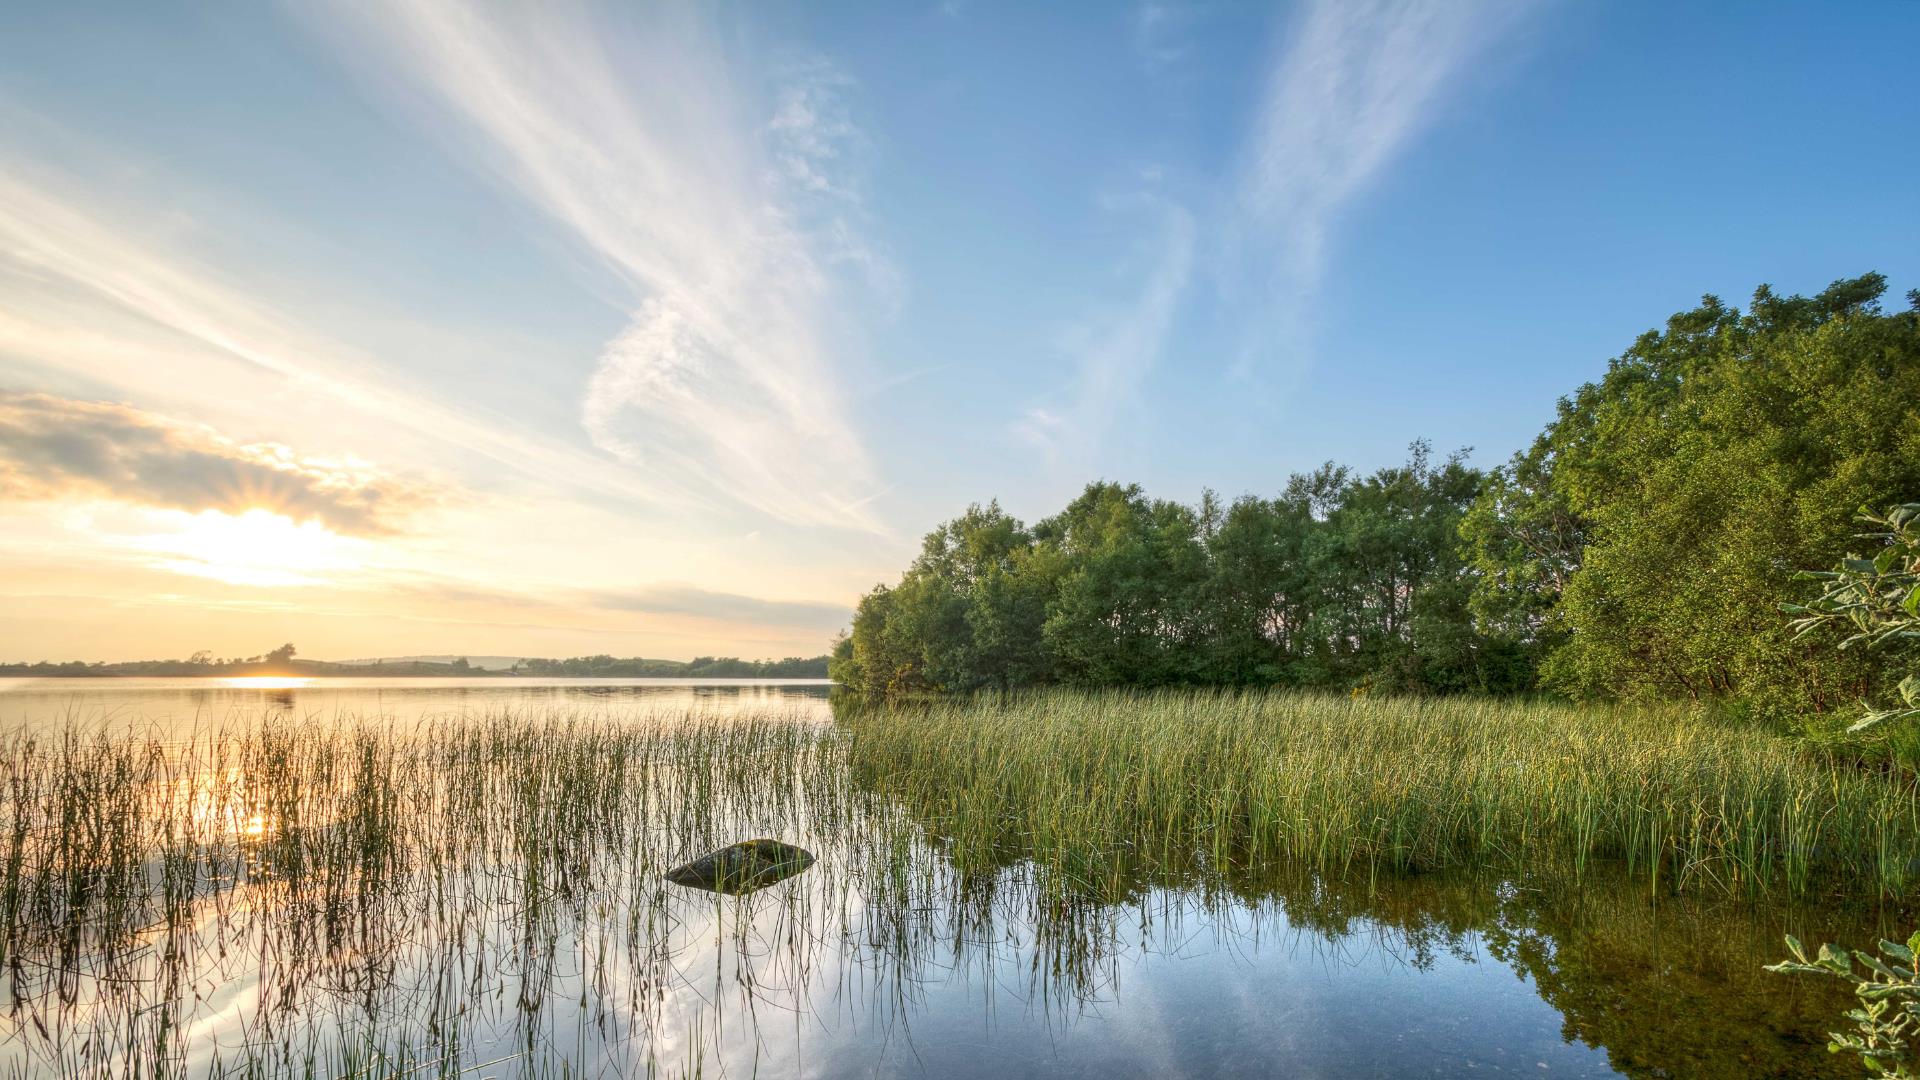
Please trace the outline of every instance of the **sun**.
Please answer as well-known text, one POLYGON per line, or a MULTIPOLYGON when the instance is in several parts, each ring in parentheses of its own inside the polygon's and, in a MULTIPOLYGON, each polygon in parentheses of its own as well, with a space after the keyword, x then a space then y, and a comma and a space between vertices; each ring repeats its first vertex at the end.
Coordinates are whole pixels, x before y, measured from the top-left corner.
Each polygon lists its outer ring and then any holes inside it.
POLYGON ((297 522, 271 510, 256 508, 235 514, 211 510, 195 514, 164 512, 171 528, 139 538, 140 547, 163 557, 151 564, 159 569, 238 585, 283 587, 325 584, 361 565, 356 555, 360 542, 335 534, 316 521, 297 522))

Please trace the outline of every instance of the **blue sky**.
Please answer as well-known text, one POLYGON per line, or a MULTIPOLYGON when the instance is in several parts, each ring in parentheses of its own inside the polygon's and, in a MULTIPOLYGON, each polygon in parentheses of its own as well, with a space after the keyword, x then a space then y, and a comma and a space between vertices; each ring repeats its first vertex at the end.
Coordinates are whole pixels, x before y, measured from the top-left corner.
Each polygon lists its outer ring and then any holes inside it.
POLYGON ((1328 458, 1367 469, 1397 461, 1417 436, 1491 466, 1528 442, 1565 395, 1639 334, 1709 291, 1741 304, 1757 283, 1803 292, 1869 269, 1918 287, 1915 4, 1686 6, 1519 3, 916 5, 470 6, 411 0, 395 4, 8 6, 0 16, 0 510, 0 657, 256 652, 293 634, 309 655, 421 652, 769 655, 819 651, 863 589, 898 572, 924 531, 977 499, 1044 516, 1094 477, 1137 480, 1158 496, 1267 492, 1328 458))

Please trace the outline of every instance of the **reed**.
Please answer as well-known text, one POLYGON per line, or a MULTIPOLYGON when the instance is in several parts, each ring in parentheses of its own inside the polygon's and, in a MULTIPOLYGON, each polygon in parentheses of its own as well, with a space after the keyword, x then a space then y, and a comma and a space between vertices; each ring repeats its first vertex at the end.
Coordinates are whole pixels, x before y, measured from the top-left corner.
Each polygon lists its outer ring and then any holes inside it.
MULTIPOLYGON (((0 1075, 415 1075, 482 1063, 462 1046, 470 1027, 529 1075, 570 1058, 554 1052, 553 1012, 572 1015, 578 1037, 611 1012, 639 1028, 619 1035, 643 1046, 635 1073, 667 1070, 643 1052, 661 1003, 643 989, 663 984, 698 933, 691 916, 714 919, 713 903, 667 884, 665 868, 748 834, 811 835, 810 814, 847 821, 843 739, 818 721, 772 711, 740 716, 696 711, 628 718, 562 713, 443 718, 408 730, 381 723, 268 721, 209 729, 175 740, 160 732, 19 734, 0 743, 0 1075)), ((809 893, 770 889, 776 913, 802 920, 809 893)))
POLYGON ((1455 699, 1355 699, 1293 693, 1166 691, 1088 694, 1056 692, 923 703, 911 708, 851 709, 852 763, 861 780, 894 795, 948 839, 956 858, 992 861, 1015 849, 1075 880, 1119 887, 1143 860, 1170 873, 1192 867, 1226 875, 1288 865, 1336 874, 1432 871, 1451 868, 1584 870, 1597 861, 1624 868, 1653 887, 1749 894, 1907 896, 1920 873, 1920 795, 1910 775, 1864 769, 1852 759, 1688 709, 1455 699))

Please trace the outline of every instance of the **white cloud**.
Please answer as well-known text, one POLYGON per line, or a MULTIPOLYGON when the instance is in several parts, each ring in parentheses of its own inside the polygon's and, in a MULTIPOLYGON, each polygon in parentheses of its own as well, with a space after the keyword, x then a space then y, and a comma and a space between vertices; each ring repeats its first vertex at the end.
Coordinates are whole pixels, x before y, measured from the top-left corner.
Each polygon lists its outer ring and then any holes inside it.
MULTIPOLYGON (((1166 194, 1146 193, 1100 200, 1105 211, 1148 212, 1146 264, 1128 301, 1070 329, 1065 345, 1076 366, 1064 400, 1029 408, 1013 427, 1015 435, 1046 450, 1058 465, 1085 471, 1101 448, 1102 439, 1157 364, 1189 287, 1198 236, 1214 237, 1227 317, 1243 338, 1232 372, 1244 376, 1276 357, 1303 366, 1309 306, 1328 259, 1329 236, 1338 216, 1430 120, 1451 79, 1510 24, 1525 4, 1470 0, 1316 0, 1286 29, 1229 183, 1231 196, 1222 208, 1200 220, 1166 194)), ((1185 14, 1160 2, 1147 2, 1133 12, 1134 45, 1150 68, 1177 61, 1181 48, 1170 35, 1185 14)), ((1166 185, 1155 169, 1140 177, 1147 192, 1160 192, 1166 185)))
POLYGON ((1124 406, 1128 406, 1159 356, 1192 272, 1197 226, 1190 211, 1157 197, 1141 195, 1121 201, 1127 210, 1144 213, 1151 222, 1136 281, 1125 301, 1099 317, 1069 329, 1064 344, 1075 365, 1066 403, 1060 407, 1038 406, 1030 408, 1015 426, 1016 435, 1046 450, 1057 466, 1088 467, 1101 439, 1124 406))
POLYGON ((391 366, 314 331, 147 236, 132 214, 108 210, 106 198, 88 194, 71 177, 29 178, 0 171, 0 274, 5 275, 8 310, 0 312, 0 357, 39 373, 62 371, 147 394, 184 390, 203 400, 231 394, 241 372, 286 389, 347 429, 409 431, 551 485, 583 488, 631 497, 655 497, 658 493, 595 457, 558 449, 523 433, 506 417, 460 410, 428 394, 411 391, 391 366))
POLYGON ((1267 313, 1252 322, 1253 341, 1239 361, 1243 371, 1260 354, 1284 346, 1298 351, 1307 308, 1325 270, 1331 229, 1341 213, 1429 122, 1454 76, 1507 29, 1529 5, 1497 0, 1315 0, 1289 29, 1245 147, 1228 236, 1240 255, 1234 267, 1250 276, 1255 294, 1244 302, 1267 313))
POLYGON ((856 130, 842 104, 846 78, 818 61, 790 68, 782 86, 761 89, 700 8, 651 7, 626 19, 583 10, 411 0, 396 4, 342 6, 351 51, 365 44, 370 69, 424 95, 432 127, 453 116, 467 148, 521 197, 563 227, 624 282, 633 305, 631 324, 604 351, 583 396, 582 420, 594 442, 633 466, 690 493, 728 496, 786 522, 874 528, 856 503, 874 487, 870 465, 842 407, 836 354, 847 345, 833 318, 842 263, 866 270, 879 258, 857 238, 856 130))

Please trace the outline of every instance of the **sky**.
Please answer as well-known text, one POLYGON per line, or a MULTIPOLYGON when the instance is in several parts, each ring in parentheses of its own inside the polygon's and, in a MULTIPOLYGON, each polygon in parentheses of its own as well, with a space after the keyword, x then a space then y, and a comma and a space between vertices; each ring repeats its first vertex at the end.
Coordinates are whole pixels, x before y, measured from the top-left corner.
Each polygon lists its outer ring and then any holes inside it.
POLYGON ((1803 293, 1870 270, 1889 276, 1893 302, 1920 283, 1918 5, 1411 2, 986 4, 345 2, 85 5, 28 1, 0 6, 0 661, 254 655, 288 640, 316 659, 423 653, 772 657, 823 653, 862 592, 896 576, 934 525, 990 498, 1028 521, 1055 511, 1094 478, 1137 482, 1159 498, 1272 493, 1325 460, 1369 470, 1399 462, 1416 437, 1490 468, 1527 444, 1568 394, 1646 330, 1710 292, 1742 305, 1757 284, 1803 293))

